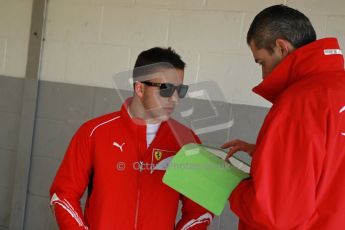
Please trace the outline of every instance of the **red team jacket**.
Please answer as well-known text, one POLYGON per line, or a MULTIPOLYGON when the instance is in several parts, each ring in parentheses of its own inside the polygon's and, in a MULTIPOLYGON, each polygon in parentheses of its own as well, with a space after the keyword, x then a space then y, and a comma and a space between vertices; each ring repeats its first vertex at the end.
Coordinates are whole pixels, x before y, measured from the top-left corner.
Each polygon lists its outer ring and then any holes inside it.
POLYGON ((332 38, 319 40, 297 49, 282 61, 253 91, 272 102, 273 106, 270 110, 259 133, 252 161, 251 178, 242 182, 232 193, 230 199, 231 208, 240 218, 239 230, 259 229, 330 230, 345 229, 345 82, 344 61, 336 39, 332 38))
POLYGON ((70 144, 50 190, 51 203, 54 207, 57 221, 60 229, 133 230, 141 230, 206 229, 214 216, 203 208, 162 183, 162 179, 168 160, 180 149, 181 145, 199 140, 191 131, 173 119, 163 122, 157 133, 156 137, 148 148, 146 144, 146 126, 143 121, 130 118, 125 103, 119 111, 89 121, 82 125, 74 136, 70 144), (181 200, 183 205, 181 219, 175 228, 175 222, 179 200, 181 200), (88 186, 88 193, 84 215, 79 201, 88 186))

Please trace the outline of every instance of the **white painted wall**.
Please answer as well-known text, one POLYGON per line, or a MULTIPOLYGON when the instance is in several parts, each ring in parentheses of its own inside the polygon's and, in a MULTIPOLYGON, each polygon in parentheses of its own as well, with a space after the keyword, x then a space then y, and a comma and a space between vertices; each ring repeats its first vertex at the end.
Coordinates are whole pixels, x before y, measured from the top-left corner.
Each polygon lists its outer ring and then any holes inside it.
MULTIPOLYGON (((145 49, 155 46, 172 46, 182 57, 187 62, 186 77, 186 83, 193 83, 208 80, 212 80, 218 83, 228 102, 252 105, 267 106, 271 105, 251 92, 251 88, 260 82, 261 76, 259 66, 255 64, 245 41, 246 33, 253 18, 259 11, 270 5, 283 3, 298 9, 303 12, 310 18, 316 29, 319 37, 332 36, 338 37, 342 47, 345 48, 345 0, 339 0, 187 0, 49 0, 46 34, 46 40, 44 48, 41 79, 51 81, 90 85, 110 88, 113 87, 112 76, 119 72, 124 71, 132 67, 138 53, 145 49)), ((0 0, 0 74, 23 78, 25 72, 30 15, 32 0, 0 0)))
POLYGON ((22 78, 25 76, 26 64, 28 48, 30 25, 31 18, 32 0, 0 0, 0 75, 5 75, 9 76, 22 78))

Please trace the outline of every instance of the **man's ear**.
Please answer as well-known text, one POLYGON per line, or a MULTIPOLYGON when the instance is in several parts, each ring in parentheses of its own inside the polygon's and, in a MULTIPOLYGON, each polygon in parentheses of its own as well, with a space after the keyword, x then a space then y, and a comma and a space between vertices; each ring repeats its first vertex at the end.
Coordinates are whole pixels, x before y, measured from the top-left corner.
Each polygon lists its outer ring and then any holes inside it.
POLYGON ((288 41, 284 39, 276 39, 276 46, 277 50, 282 57, 284 58, 294 50, 294 48, 292 44, 288 41))
POLYGON ((144 93, 144 84, 140 82, 135 82, 134 85, 134 93, 140 98, 142 98, 144 93))

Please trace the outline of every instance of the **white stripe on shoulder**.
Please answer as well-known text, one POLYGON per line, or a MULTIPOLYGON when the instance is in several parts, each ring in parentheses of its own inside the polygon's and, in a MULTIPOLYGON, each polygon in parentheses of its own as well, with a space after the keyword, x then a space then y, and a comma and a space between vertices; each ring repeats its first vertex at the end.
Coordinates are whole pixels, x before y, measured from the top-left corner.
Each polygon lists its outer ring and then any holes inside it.
POLYGON ((99 127, 112 121, 115 120, 121 116, 117 116, 117 117, 111 119, 101 123, 94 127, 94 128, 90 134, 90 138, 91 137, 95 130, 99 127))
POLYGON ((210 213, 206 213, 202 215, 196 219, 193 219, 188 222, 183 226, 181 230, 187 230, 196 225, 201 223, 209 221, 210 223, 212 220, 212 215, 210 213))

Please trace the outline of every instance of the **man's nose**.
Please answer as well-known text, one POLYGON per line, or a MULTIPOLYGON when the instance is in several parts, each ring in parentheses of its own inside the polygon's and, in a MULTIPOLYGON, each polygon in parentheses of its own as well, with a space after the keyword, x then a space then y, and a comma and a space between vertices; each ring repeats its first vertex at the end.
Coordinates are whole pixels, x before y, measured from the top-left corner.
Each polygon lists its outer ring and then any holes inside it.
POLYGON ((173 94, 170 98, 170 100, 176 103, 177 104, 179 100, 178 94, 176 89, 173 94))

